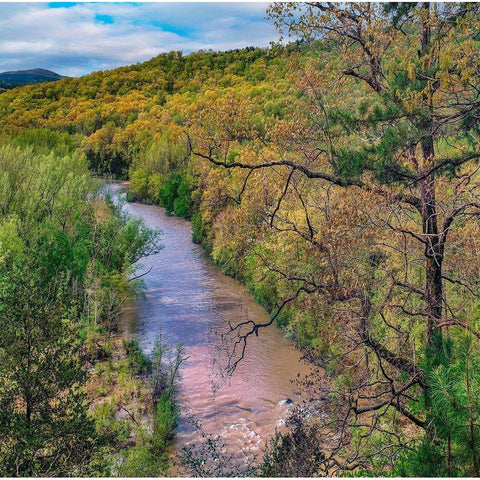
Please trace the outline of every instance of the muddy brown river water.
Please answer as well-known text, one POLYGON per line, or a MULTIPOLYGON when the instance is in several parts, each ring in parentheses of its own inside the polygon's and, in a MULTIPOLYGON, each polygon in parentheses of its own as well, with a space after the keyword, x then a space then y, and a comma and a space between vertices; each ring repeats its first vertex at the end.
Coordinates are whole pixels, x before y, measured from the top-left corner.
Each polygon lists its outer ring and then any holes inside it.
MULTIPOLYGON (((121 318, 121 325, 124 331, 137 339, 147 353, 151 352, 156 337, 160 331, 164 342, 172 346, 182 342, 188 359, 181 367, 182 382, 179 403, 182 414, 193 414, 200 422, 205 432, 219 436, 229 451, 239 456, 255 454, 288 414, 289 409, 299 401, 297 389, 291 380, 306 373, 308 368, 300 359, 300 352, 273 326, 260 330, 258 337, 250 337, 245 356, 230 380, 216 392, 212 391, 212 365, 215 358, 222 362, 216 347, 219 341, 217 331, 225 329, 229 322, 235 324, 249 317, 265 323, 269 318, 268 312, 258 305, 242 284, 226 275, 207 258, 200 246, 193 244, 190 224, 183 219, 166 216, 161 207, 134 203, 122 207, 130 214, 142 218, 147 226, 161 231, 160 242, 164 247, 159 253, 143 258, 140 272, 152 269, 143 279, 147 288, 145 298, 137 300, 125 308, 121 318)), ((198 433, 189 422, 181 421, 177 435, 177 446, 198 440, 198 433)), ((110 184, 108 188, 115 199, 123 196, 121 184, 110 184)))

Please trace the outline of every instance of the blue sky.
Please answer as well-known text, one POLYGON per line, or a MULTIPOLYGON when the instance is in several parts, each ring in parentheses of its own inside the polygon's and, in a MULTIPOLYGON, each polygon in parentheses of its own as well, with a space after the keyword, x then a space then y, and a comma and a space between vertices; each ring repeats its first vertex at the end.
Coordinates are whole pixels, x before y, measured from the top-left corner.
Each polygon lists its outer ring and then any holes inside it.
POLYGON ((249 46, 268 46, 271 41, 279 38, 274 28, 265 18, 266 3, 236 3, 232 2, 216 3, 179 3, 175 2, 161 3, 56 3, 0 3, 0 71, 36 68, 46 68, 64 75, 77 76, 99 70, 109 69, 146 60, 162 52, 180 50, 187 53, 201 49, 225 50, 249 46))

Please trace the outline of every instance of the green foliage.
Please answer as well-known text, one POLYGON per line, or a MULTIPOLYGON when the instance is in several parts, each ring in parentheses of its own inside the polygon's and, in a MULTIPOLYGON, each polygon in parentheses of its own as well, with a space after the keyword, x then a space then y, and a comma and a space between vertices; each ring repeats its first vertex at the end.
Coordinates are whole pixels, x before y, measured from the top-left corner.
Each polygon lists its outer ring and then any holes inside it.
POLYGON ((168 391, 163 393, 162 393, 156 404, 155 416, 154 416, 153 439, 153 447, 156 452, 163 452, 169 444, 173 437, 177 422, 177 408, 172 399, 172 393, 168 391))
POLYGON ((21 147, 22 149, 30 147, 37 153, 44 154, 54 153, 59 156, 72 154, 78 149, 78 139, 67 133, 54 130, 38 128, 19 130, 15 135, 10 136, 9 141, 14 145, 21 147))
POLYGON ((47 473, 66 476, 74 472, 81 474, 101 444, 96 437, 93 420, 88 416, 85 398, 80 389, 85 377, 77 354, 80 346, 72 313, 67 300, 69 293, 64 269, 59 261, 56 266, 44 263, 46 256, 38 246, 26 256, 16 256, 7 270, 0 271, 0 326, 2 333, 0 344, 0 384, 0 404, 1 408, 0 423, 0 472, 4 475, 38 476, 47 473))
POLYGON ((124 345, 129 363, 129 366, 135 375, 147 375, 151 372, 152 368, 152 362, 149 357, 145 354, 141 348, 137 339, 130 339, 124 340, 124 345))
POLYGON ((158 196, 160 203, 166 210, 166 215, 171 215, 174 211, 174 203, 178 196, 178 189, 182 181, 181 174, 172 172, 165 182, 163 187, 161 187, 159 191, 158 196))
POLYGON ((151 448, 149 444, 139 444, 125 450, 122 462, 117 468, 118 475, 121 477, 154 477, 165 476, 166 468, 167 455, 165 454, 158 456, 151 448))
POLYGON ((209 230, 209 226, 205 224, 200 214, 197 213, 192 216, 191 220, 192 228, 192 239, 194 243, 202 243, 202 239, 203 240, 208 237, 207 231, 209 230))
POLYGON ((133 217, 127 219, 123 218, 120 212, 113 211, 109 218, 99 226, 99 231, 96 238, 97 242, 96 249, 101 260, 101 268, 107 271, 123 271, 129 266, 148 254, 158 250, 157 239, 157 235, 155 231, 144 226, 140 219, 133 217))
POLYGON ((178 216, 186 218, 190 218, 192 205, 191 202, 191 188, 186 180, 185 180, 179 172, 172 172, 160 189, 158 195, 159 201, 161 206, 165 207, 167 216, 173 213, 178 216))
MULTIPOLYGON (((179 345, 173 354, 158 335, 155 342, 151 360, 149 360, 151 402, 148 409, 151 420, 151 428, 138 427, 136 434, 136 445, 123 451, 117 470, 121 476, 165 476, 168 469, 169 448, 173 439, 177 423, 178 408, 175 402, 175 398, 178 388, 179 368, 184 359, 184 349, 179 345)), ((130 342, 127 352, 130 360, 132 348, 136 352, 136 357, 144 355, 138 347, 138 342, 130 342)), ((129 363, 129 371, 135 375, 138 371, 137 364, 129 363)))
POLYGON ((95 429, 100 438, 104 438, 110 444, 114 445, 118 442, 124 442, 128 439, 130 432, 130 426, 124 419, 117 419, 117 409, 113 401, 112 401, 107 401, 96 407, 94 411, 95 429))
POLYGON ((8 258, 11 258, 21 254, 23 250, 23 241, 19 235, 18 228, 20 223, 18 218, 15 214, 5 217, 0 224, 0 264, 8 258))
POLYGON ((400 458, 395 473, 396 476, 405 477, 438 477, 453 476, 452 472, 447 473, 445 458, 445 444, 436 445, 427 439, 422 439, 413 451, 400 458))
POLYGON ((191 202, 191 189, 189 184, 183 178, 177 189, 177 196, 174 201, 173 206, 173 210, 177 216, 182 217, 188 219, 190 218, 192 205, 191 202))
POLYGON ((429 348, 425 357, 428 387, 426 391, 425 405, 429 424, 426 434, 412 451, 406 454, 398 464, 397 474, 401 476, 427 476, 431 477, 444 476, 475 476, 478 472, 480 453, 480 356, 474 345, 475 340, 470 333, 459 335, 458 339, 446 338, 438 334, 429 348))
POLYGON ((135 157, 130 168, 130 181, 129 190, 130 198, 146 202, 158 202, 158 192, 170 173, 180 169, 182 161, 186 158, 187 154, 185 144, 179 141, 174 134, 171 129, 167 129, 158 140, 153 141, 135 157))
POLYGON ((144 200, 149 199, 149 191, 148 184, 149 178, 147 172, 142 168, 133 171, 130 175, 130 182, 128 191, 127 196, 127 201, 144 200))
POLYGON ((35 155, 31 148, 23 149, 9 145, 1 145, 0 150, 0 209, 3 215, 15 214, 22 219, 22 229, 32 229, 43 222, 50 221, 61 228, 78 208, 90 187, 90 181, 85 160, 81 155, 73 154, 68 156, 58 157, 53 154, 45 155, 35 155))
MULTIPOLYGON (((119 441, 124 441, 128 435, 124 422, 117 420, 113 403, 105 404, 91 415, 84 388, 87 375, 85 360, 93 362, 108 355, 108 349, 99 343, 98 332, 116 318, 112 311, 130 291, 127 279, 131 264, 153 248, 155 235, 136 220, 128 221, 114 208, 95 198, 84 157, 75 153, 69 155, 41 154, 38 145, 24 149, 11 145, 2 145, 0 149, 0 206, 3 216, 0 226, 0 384, 0 473, 5 476, 76 476, 109 474, 109 455, 119 441)), ((131 359, 137 369, 143 371, 149 362, 132 346, 131 359)))

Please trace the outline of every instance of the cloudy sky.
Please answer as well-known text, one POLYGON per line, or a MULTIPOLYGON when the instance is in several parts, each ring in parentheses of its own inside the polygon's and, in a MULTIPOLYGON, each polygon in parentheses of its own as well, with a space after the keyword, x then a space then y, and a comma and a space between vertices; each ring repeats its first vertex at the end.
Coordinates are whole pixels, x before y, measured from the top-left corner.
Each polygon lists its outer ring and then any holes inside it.
POLYGON ((272 25, 265 20, 266 3, 114 3, 58 3, 0 3, 0 72, 20 69, 45 68, 64 75, 77 76, 94 71, 108 69, 143 61, 165 51, 180 50, 187 53, 201 49, 225 50, 248 46, 266 46, 278 37, 272 25))

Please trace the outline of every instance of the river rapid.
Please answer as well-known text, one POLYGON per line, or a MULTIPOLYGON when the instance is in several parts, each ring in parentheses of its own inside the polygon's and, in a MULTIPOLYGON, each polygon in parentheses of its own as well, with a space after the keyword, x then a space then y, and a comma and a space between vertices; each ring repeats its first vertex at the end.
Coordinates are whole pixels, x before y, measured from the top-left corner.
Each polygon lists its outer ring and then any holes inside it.
MULTIPOLYGON (((214 394, 211 383, 218 380, 212 369, 215 360, 220 364, 225 362, 217 348, 220 342, 218 332, 226 329, 230 322, 234 325, 248 318, 261 322, 269 321, 269 313, 256 303, 251 295, 241 283, 225 275, 205 254, 200 246, 193 244, 190 223, 181 218, 165 216, 164 209, 157 206, 126 202, 122 209, 142 219, 148 227, 162 231, 159 239, 164 248, 158 253, 142 259, 139 273, 151 269, 143 279, 147 288, 145 298, 136 300, 125 307, 120 322, 123 332, 138 339, 145 352, 151 353, 155 339, 160 332, 164 343, 172 347, 181 342, 188 358, 181 367, 180 411, 184 419, 180 423, 176 439, 177 448, 198 441, 199 433, 185 417, 192 414, 200 423, 204 431, 219 436, 227 451, 237 458, 258 454, 268 438, 283 421, 291 407, 300 401, 296 386, 292 380, 307 373, 308 368, 300 359, 301 355, 292 342, 284 339, 280 331, 273 326, 259 330, 258 335, 249 338, 245 356, 230 379, 214 394)), ((122 184, 109 184, 106 188, 116 201, 124 196, 122 184)))

